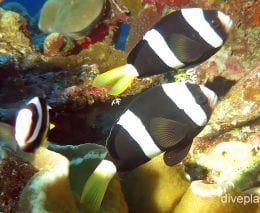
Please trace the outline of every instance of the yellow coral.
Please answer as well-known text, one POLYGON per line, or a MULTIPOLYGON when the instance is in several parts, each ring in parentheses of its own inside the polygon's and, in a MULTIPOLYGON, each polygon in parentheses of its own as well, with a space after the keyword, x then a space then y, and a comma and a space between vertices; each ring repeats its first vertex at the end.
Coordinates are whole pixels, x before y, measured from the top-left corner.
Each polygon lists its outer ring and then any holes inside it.
POLYGON ((214 213, 237 213, 252 212, 250 213, 256 212, 257 204, 251 203, 244 203, 245 199, 244 194, 231 186, 228 186, 224 184, 221 185, 205 183, 201 181, 193 181, 191 185, 182 198, 178 206, 174 209, 173 213, 201 213, 205 212, 205 213, 209 212, 214 213), (232 202, 230 198, 238 200, 236 202, 232 202))
POLYGON ((69 163, 68 159, 61 155, 55 152, 47 150, 46 148, 40 147, 35 154, 26 154, 25 158, 27 158, 39 171, 33 176, 31 180, 23 190, 20 197, 19 204, 19 212, 44 212, 48 211, 58 213, 72 213, 77 212, 76 206, 69 184, 69 163))
POLYGON ((114 177, 109 184, 108 188, 106 192, 99 211, 101 213, 127 213, 128 211, 128 207, 123 194, 121 188, 120 180, 118 176, 114 177))
POLYGON ((129 212, 150 212, 148 213, 157 212, 169 212, 175 207, 182 196, 187 189, 189 185, 189 181, 185 177, 182 165, 177 165, 173 167, 166 166, 163 160, 162 155, 160 155, 149 162, 139 167, 135 170, 128 174, 122 181, 122 185, 129 207, 129 212))

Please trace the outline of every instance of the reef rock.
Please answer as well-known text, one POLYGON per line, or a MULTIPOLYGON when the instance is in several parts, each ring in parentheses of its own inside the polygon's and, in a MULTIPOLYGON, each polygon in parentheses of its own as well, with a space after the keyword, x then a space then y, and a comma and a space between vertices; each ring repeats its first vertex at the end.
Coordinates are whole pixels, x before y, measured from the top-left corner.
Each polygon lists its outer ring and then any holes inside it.
POLYGON ((260 64, 259 64, 251 71, 234 86, 231 89, 225 97, 219 103, 216 107, 206 128, 202 131, 201 136, 206 137, 211 137, 217 135, 232 129, 254 121, 259 120, 260 112, 260 74, 259 70, 260 68, 260 64))
POLYGON ((8 212, 13 213, 17 212, 18 206, 18 201, 22 190, 30 179, 37 171, 31 164, 20 157, 14 152, 8 148, 0 146, 0 183, 1 181, 0 188, 0 212, 8 212))
POLYGON ((185 162, 186 170, 193 180, 201 179, 216 183, 221 183, 225 181, 230 181, 241 190, 244 191, 259 185, 260 163, 259 147, 260 111, 260 90, 259 65, 255 69, 250 72, 235 85, 230 90, 226 96, 221 100, 216 107, 208 124, 201 133, 194 141, 189 156, 185 162))
POLYGON ((126 47, 126 51, 129 52, 130 52, 132 48, 136 45, 148 29, 151 27, 161 18, 162 14, 157 11, 156 7, 151 5, 152 6, 148 6, 142 9, 136 16, 132 17, 131 22, 131 30, 129 36, 127 40, 126 47))
POLYGON ((28 31, 26 19, 18 13, 10 11, 6 11, 1 8, 0 9, 0 36, 1 40, 0 47, 0 53, 11 53, 19 58, 21 58, 25 55, 29 53, 32 53, 33 50, 32 45, 30 38, 30 32, 28 31))

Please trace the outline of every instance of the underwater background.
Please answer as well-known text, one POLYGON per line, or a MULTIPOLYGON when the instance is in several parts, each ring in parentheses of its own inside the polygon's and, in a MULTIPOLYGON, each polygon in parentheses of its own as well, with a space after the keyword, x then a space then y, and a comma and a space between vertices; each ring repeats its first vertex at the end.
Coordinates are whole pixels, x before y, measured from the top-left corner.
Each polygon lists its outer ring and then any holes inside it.
POLYGON ((7 0, 2 3, 1 2, 1 6, 3 6, 5 4, 13 2, 19 3, 25 7, 30 15, 32 16, 36 14, 41 8, 45 1, 46 0, 29 1, 31 0, 20 0, 16 1, 12 0, 7 0))
POLYGON ((114 123, 127 107, 130 102, 143 92, 157 85, 172 82, 188 82, 205 85, 217 93, 219 100, 207 125, 195 139, 188 154, 181 163, 171 167, 165 166, 162 154, 128 173, 118 174, 110 181, 104 197, 98 212, 175 212, 179 213, 214 212, 260 212, 260 41, 260 2, 255 0, 118 0, 76 1, 81 7, 67 7, 72 0, 24 0, 16 1, 6 0, 0 2, 0 212, 31 212, 35 210, 55 212, 90 212, 88 205, 80 200, 84 193, 84 185, 97 166, 105 157, 107 153, 105 146, 106 140, 114 123), (93 87, 92 83, 97 75, 126 64, 128 54, 148 30, 164 16, 174 11, 186 7, 198 7, 221 10, 231 17, 233 24, 227 40, 218 52, 207 60, 187 72, 183 69, 163 74, 134 79, 132 85, 119 95, 114 96, 109 93, 106 87, 93 87), (18 111, 35 96, 43 97, 50 107, 50 121, 52 128, 48 129, 47 139, 48 145, 41 146, 33 153, 23 152, 17 145, 14 136, 14 128, 18 111))

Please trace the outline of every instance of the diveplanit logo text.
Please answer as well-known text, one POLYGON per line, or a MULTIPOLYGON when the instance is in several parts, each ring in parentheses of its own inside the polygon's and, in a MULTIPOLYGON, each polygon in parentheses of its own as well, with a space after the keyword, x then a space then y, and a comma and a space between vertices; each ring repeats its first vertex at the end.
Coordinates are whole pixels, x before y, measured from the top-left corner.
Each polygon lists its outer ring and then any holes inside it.
POLYGON ((221 197, 221 202, 224 203, 237 203, 245 205, 251 203, 251 204, 255 204, 260 203, 260 197, 256 195, 251 194, 249 195, 231 195, 227 193, 228 194, 226 194, 222 196, 221 197))

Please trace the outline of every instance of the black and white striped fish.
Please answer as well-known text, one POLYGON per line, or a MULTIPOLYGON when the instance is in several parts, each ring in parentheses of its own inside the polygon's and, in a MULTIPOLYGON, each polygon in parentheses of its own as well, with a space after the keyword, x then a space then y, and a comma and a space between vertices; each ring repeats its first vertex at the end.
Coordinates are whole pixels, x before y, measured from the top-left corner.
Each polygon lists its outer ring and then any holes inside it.
POLYGON ((39 97, 35 97, 30 100, 24 108, 20 109, 18 113, 16 118, 15 129, 15 138, 19 147, 24 151, 28 152, 32 152, 38 147, 47 141, 46 136, 48 131, 49 125, 49 107, 44 99, 39 97))
POLYGON ((113 127, 107 140, 107 148, 111 159, 114 163, 119 171, 128 171, 148 161, 152 158, 164 152, 164 159, 166 164, 171 165, 178 163, 185 157, 189 150, 193 139, 202 129, 206 124, 217 101, 217 97, 215 93, 206 87, 202 86, 185 83, 168 83, 150 89, 140 95, 132 101, 113 127))
POLYGON ((126 65, 116 68, 97 76, 93 82, 93 86, 97 87, 104 86, 108 87, 109 93, 113 95, 117 95, 121 93, 129 86, 130 86, 135 77, 144 77, 162 73, 182 68, 191 68, 206 60, 218 51, 225 41, 232 24, 231 18, 222 12, 217 10, 208 10, 200 8, 187 8, 185 9, 178 10, 164 17, 148 31, 145 34, 128 56, 126 65))
POLYGON ((110 181, 117 172, 126 172, 131 170, 148 161, 158 155, 164 152, 164 160, 167 165, 173 165, 178 163, 183 160, 188 153, 194 137, 199 133, 206 124, 217 101, 217 97, 215 93, 206 87, 202 86, 185 83, 169 83, 149 89, 135 98, 129 105, 113 126, 106 142, 108 153, 106 159, 102 160, 85 183, 80 202, 97 211, 99 208, 108 185, 110 181))

